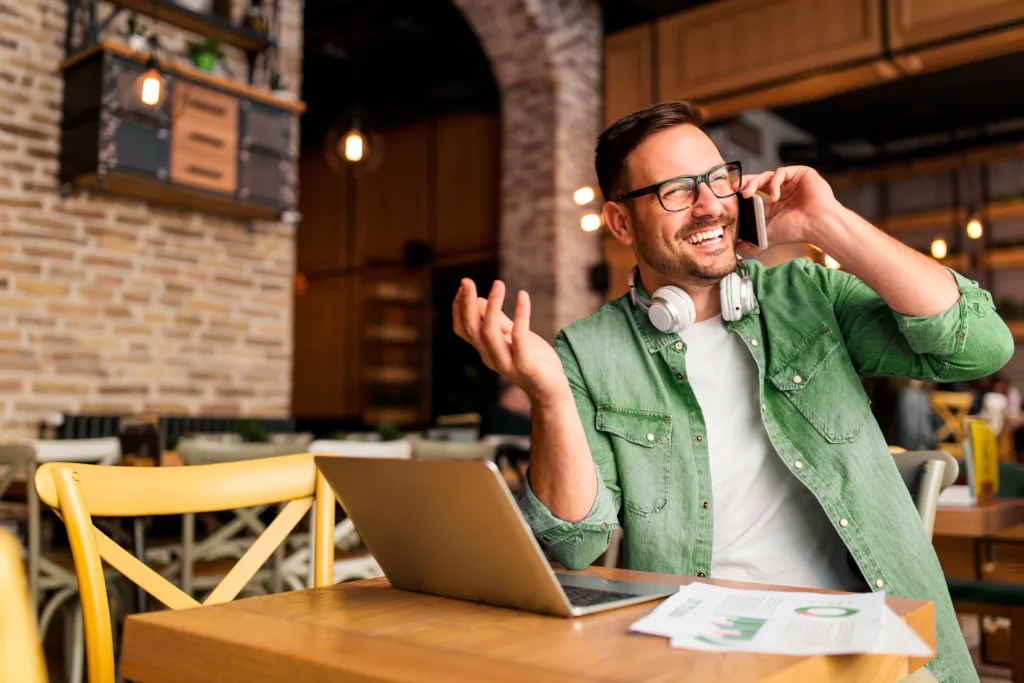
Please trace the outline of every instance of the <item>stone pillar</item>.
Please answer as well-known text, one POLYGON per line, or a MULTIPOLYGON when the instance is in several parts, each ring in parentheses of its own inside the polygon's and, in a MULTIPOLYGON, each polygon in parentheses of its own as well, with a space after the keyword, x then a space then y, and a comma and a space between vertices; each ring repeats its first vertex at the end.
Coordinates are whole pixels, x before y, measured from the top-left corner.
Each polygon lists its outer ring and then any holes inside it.
POLYGON ((600 76, 602 45, 601 9, 599 0, 452 0, 466 17, 488 56, 500 90, 502 125, 502 167, 499 254, 501 276, 511 290, 527 289, 533 301, 533 330, 551 340, 562 326, 596 310, 602 298, 588 289, 587 272, 600 258, 598 233, 584 233, 579 226, 580 208, 571 200, 574 189, 594 183, 593 154, 601 119, 600 76))

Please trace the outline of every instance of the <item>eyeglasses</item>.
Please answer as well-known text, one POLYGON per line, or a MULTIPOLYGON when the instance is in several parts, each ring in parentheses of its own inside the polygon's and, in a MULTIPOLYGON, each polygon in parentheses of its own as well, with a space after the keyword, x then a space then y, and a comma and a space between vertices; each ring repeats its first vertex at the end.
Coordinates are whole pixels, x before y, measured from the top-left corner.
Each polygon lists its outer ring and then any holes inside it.
POLYGON ((737 162, 729 162, 713 168, 701 175, 690 175, 674 177, 646 187, 623 194, 613 200, 617 202, 650 194, 657 194, 658 199, 665 211, 676 212, 690 208, 698 199, 701 184, 705 183, 717 198, 726 198, 739 193, 742 176, 741 163, 737 162))

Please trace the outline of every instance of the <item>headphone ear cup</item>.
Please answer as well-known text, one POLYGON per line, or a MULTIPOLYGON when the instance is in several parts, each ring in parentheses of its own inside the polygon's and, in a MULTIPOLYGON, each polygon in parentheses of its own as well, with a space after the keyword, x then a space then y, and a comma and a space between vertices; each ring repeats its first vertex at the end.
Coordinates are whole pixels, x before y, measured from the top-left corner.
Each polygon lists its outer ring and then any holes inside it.
POLYGON ((737 273, 733 272, 726 276, 720 283, 720 297, 722 316, 725 321, 739 321, 745 313, 750 311, 744 311, 741 293, 742 281, 740 277, 737 273))
POLYGON ((691 298, 681 289, 671 286, 666 286, 657 290, 652 297, 649 312, 649 318, 653 326, 660 331, 666 333, 680 333, 692 324, 696 316, 695 308, 691 298))

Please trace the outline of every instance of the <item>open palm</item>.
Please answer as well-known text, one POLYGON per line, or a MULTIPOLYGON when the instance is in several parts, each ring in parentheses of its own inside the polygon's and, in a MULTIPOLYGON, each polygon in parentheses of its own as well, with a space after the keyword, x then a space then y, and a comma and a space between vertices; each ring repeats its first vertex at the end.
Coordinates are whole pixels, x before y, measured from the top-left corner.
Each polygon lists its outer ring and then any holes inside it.
POLYGON ((453 302, 454 332, 477 349, 485 365, 520 387, 536 402, 541 403, 565 394, 569 386, 557 354, 549 343, 530 329, 530 298, 526 292, 519 292, 513 321, 502 312, 506 291, 504 283, 496 280, 487 299, 479 297, 474 282, 464 278, 453 302))

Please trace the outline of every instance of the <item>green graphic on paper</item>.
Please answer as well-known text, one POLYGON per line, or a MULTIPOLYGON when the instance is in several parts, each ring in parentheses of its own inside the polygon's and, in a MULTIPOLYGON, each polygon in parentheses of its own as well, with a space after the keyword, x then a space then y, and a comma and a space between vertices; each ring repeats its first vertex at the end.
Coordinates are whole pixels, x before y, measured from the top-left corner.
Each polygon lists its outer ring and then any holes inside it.
POLYGON ((851 607, 823 605, 809 606, 796 608, 794 612, 802 615, 827 618, 842 618, 851 616, 857 614, 859 610, 851 607))
POLYGON ((713 645, 728 647, 751 641, 767 620, 747 617, 718 617, 709 622, 709 625, 714 627, 714 631, 708 635, 699 635, 694 638, 698 641, 713 645))

